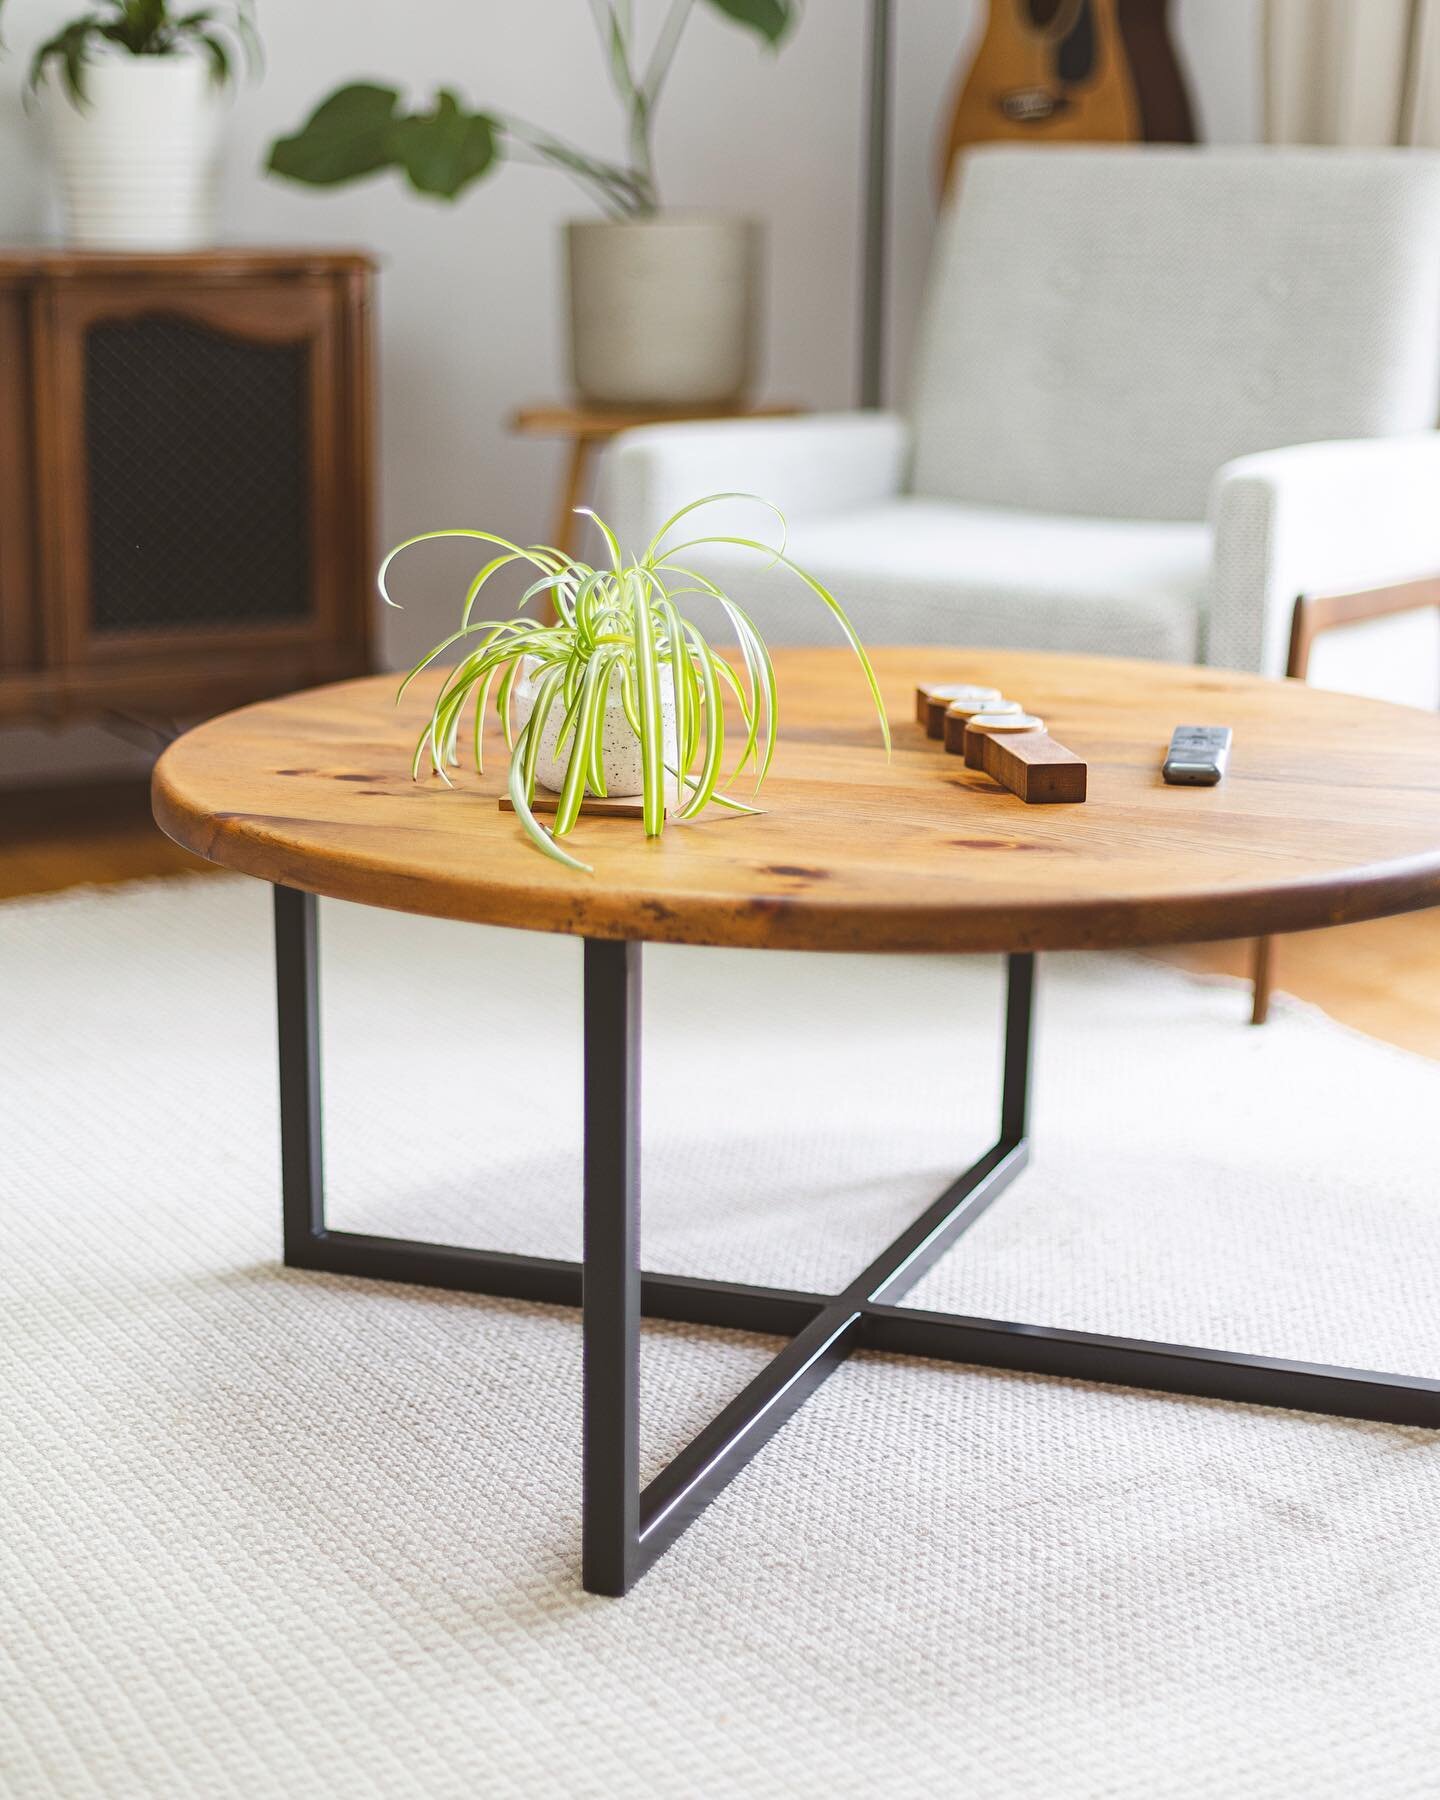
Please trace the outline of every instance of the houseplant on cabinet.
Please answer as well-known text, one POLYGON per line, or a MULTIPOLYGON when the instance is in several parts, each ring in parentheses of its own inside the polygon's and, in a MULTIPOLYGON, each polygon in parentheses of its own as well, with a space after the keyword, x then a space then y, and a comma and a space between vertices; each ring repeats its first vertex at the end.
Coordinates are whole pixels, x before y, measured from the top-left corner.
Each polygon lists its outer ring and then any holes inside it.
POLYGON ((889 750, 888 724, 872 664, 838 600, 784 554, 784 548, 737 535, 709 535, 669 541, 680 521, 717 500, 754 499, 758 496, 725 494, 694 501, 667 520, 639 558, 627 557, 604 521, 592 514, 609 551, 610 566, 597 569, 543 545, 522 546, 486 531, 434 531, 408 540, 392 550, 379 570, 380 592, 392 604, 386 577, 395 556, 412 545, 439 538, 471 538, 498 548, 469 584, 458 630, 435 647, 406 677, 399 692, 449 648, 461 645, 461 659, 449 670, 415 748, 411 773, 418 779, 427 763, 448 785, 467 705, 476 771, 483 772, 482 735, 491 692, 511 755, 507 796, 523 827, 540 849, 577 870, 589 869, 558 844, 575 823, 587 793, 601 799, 639 796, 646 836, 660 836, 668 809, 681 820, 691 820, 711 804, 739 813, 755 810, 722 789, 726 693, 738 712, 743 741, 728 783, 752 767, 757 791, 770 766, 778 715, 775 675, 767 648, 748 616, 717 584, 688 566, 689 552, 720 544, 743 548, 790 569, 835 618, 859 660, 889 750), (520 563, 539 571, 510 618, 474 620, 477 599, 495 573, 520 563), (688 594, 716 603, 739 645, 739 669, 720 656, 677 600, 688 594), (557 793, 552 834, 535 815, 537 783, 557 793), (523 614, 525 604, 543 596, 554 606, 553 623, 523 614))
MULTIPOLYGON (((658 102, 696 0, 672 0, 648 49, 642 54, 629 0, 591 0, 610 80, 626 117, 626 152, 619 162, 596 157, 548 131, 502 113, 471 111, 449 90, 441 89, 427 111, 404 112, 397 89, 371 83, 347 84, 327 97, 298 132, 273 144, 268 165, 276 174, 314 185, 334 185, 395 167, 422 193, 453 199, 503 160, 537 162, 566 173, 600 208, 604 218, 571 222, 567 230, 572 378, 580 397, 603 404, 650 406, 722 404, 739 398, 753 377, 760 229, 750 220, 664 209, 655 167, 653 132, 658 102)), ((777 47, 795 18, 798 0, 703 0, 703 4, 777 47)))
POLYGON ((181 249, 202 246, 213 239, 217 163, 224 99, 238 55, 258 67, 258 47, 249 0, 176 12, 170 0, 98 0, 95 8, 71 20, 36 49, 30 66, 29 91, 41 100, 61 187, 69 241, 78 247, 112 249, 181 249))

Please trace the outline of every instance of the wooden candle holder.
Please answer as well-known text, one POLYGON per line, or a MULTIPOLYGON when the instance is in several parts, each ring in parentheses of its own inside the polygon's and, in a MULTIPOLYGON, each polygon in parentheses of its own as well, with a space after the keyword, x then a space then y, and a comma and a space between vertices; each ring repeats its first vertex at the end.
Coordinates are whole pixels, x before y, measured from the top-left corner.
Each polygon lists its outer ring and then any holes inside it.
POLYGON ((979 742, 983 771, 1028 804, 1079 803, 1087 798, 1088 764, 1042 730, 1023 732, 970 734, 979 742))
POLYGON ((1044 720, 1026 713, 1014 703, 1010 703, 1004 714, 974 715, 966 722, 963 739, 963 754, 967 768, 984 770, 984 739, 992 730, 996 735, 1015 736, 1043 730, 1044 720), (996 719, 995 725, 986 725, 986 717, 996 719))
POLYGON ((951 703, 960 697, 973 697, 977 699, 996 700, 1000 698, 999 690, 979 684, 956 682, 918 684, 916 691, 916 720, 931 738, 939 739, 943 735, 947 710, 951 703))

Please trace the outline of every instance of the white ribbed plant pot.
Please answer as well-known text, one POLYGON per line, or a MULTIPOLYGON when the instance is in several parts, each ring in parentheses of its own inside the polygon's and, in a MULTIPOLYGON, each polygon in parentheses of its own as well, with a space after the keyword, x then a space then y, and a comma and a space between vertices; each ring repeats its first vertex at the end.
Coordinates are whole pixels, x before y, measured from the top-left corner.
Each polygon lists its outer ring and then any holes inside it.
POLYGON ((757 223, 737 218, 676 212, 641 219, 576 221, 567 226, 572 378, 578 395, 595 403, 640 406, 722 405, 739 399, 753 380, 756 356, 756 323, 761 237, 757 223))
MULTIPOLYGON (((620 703, 618 670, 612 678, 605 711, 602 759, 608 798, 631 798, 643 793, 643 770, 640 745, 620 703)), ((563 707, 554 706, 542 732, 536 765, 537 784, 555 793, 561 789, 570 760, 570 743, 557 755, 557 745, 563 717, 563 707)), ((660 670, 660 692, 665 762, 672 767, 677 763, 677 750, 672 673, 667 667, 660 670)), ((514 714, 517 731, 527 722, 533 710, 536 691, 528 675, 517 681, 514 692, 514 714)))
POLYGON ((52 69, 44 87, 44 113, 61 190, 68 242, 76 247, 106 249, 180 249, 200 247, 213 242, 218 156, 226 96, 212 81, 208 64, 197 56, 115 56, 94 61, 85 71, 86 102, 77 108, 52 69))

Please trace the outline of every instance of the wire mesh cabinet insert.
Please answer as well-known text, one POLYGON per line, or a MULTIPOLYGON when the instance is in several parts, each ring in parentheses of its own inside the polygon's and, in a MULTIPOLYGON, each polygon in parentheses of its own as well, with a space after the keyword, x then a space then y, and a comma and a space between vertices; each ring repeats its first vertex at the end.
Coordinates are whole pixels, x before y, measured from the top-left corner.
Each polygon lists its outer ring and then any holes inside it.
POLYGON ((201 254, 104 257, 43 253, 0 260, 0 300, 23 355, 24 391, 0 406, 0 448, 25 489, 17 523, 28 541, 27 568, 0 569, 0 610, 18 652, 0 670, 0 716, 127 712, 181 716, 366 670, 371 605, 369 262, 359 255, 222 251, 201 254))

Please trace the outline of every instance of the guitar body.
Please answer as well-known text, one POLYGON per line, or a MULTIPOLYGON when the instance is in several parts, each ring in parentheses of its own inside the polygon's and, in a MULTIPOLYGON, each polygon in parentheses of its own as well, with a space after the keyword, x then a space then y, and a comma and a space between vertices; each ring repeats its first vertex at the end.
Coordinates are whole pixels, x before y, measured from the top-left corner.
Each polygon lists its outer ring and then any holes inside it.
POLYGON ((984 36, 955 102, 943 151, 942 184, 957 153, 970 144, 997 141, 1071 142, 1194 141, 1193 113, 1168 28, 1168 0, 991 0, 984 36))

